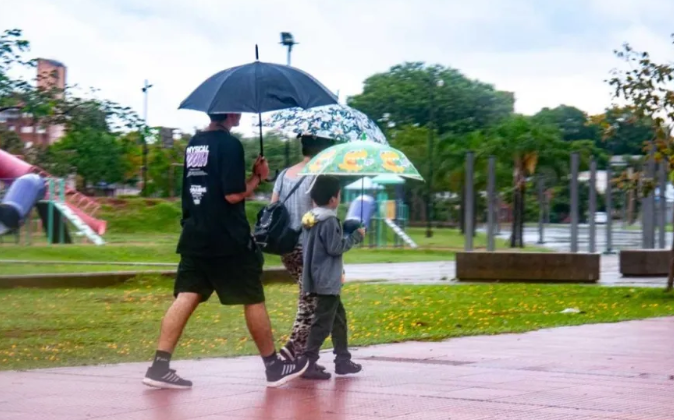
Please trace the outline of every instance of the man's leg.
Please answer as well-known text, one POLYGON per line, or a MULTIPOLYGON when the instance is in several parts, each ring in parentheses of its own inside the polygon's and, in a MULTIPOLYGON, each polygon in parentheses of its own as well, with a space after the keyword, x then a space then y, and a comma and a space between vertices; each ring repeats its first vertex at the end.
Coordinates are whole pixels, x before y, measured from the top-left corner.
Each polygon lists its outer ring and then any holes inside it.
POLYGON ((247 327, 256 345, 261 356, 266 357, 273 355, 275 351, 274 341, 272 332, 271 323, 264 303, 257 303, 259 304, 245 305, 244 307, 244 311, 247 327))
POLYGON ((157 350, 172 354, 188 320, 201 301, 201 295, 194 293, 186 293, 184 292, 179 294, 171 306, 167 311, 161 323, 161 330, 157 350))
POLYGON ((192 387, 192 382, 179 377, 175 372, 169 368, 170 361, 174 350, 188 320, 202 299, 202 295, 195 293, 191 293, 183 292, 178 294, 175 300, 166 313, 162 321, 160 335, 154 360, 152 366, 149 368, 143 381, 144 384, 153 387, 175 389, 187 389, 192 387))
POLYGON ((149 386, 161 388, 174 388, 183 389, 192 387, 192 382, 182 379, 169 367, 172 354, 183 331, 187 322, 199 303, 208 299, 214 290, 205 275, 204 268, 208 261, 187 256, 181 256, 174 288, 175 299, 163 318, 156 352, 152 366, 148 370, 144 379, 143 383, 149 386))
POLYGON ((300 376, 306 370, 308 363, 303 357, 295 361, 282 361, 276 353, 270 320, 266 308, 263 286, 261 281, 263 258, 260 251, 255 248, 242 255, 231 258, 224 262, 224 270, 213 274, 213 281, 216 286, 222 304, 243 304, 247 326, 262 358, 265 366, 268 387, 278 387, 300 376), (227 273, 228 277, 221 277, 223 273, 227 273))

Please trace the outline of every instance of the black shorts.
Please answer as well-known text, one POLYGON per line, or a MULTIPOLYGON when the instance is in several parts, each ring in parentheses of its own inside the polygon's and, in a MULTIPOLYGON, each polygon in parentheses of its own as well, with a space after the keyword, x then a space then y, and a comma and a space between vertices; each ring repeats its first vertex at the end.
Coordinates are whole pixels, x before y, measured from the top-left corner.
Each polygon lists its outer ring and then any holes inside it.
POLYGON ((181 256, 174 288, 174 296, 178 297, 178 293, 188 292, 201 294, 202 302, 207 301, 215 290, 222 305, 246 305, 262 303, 265 299, 262 281, 262 270, 264 259, 261 251, 256 247, 243 253, 230 256, 204 258, 185 255, 181 256))

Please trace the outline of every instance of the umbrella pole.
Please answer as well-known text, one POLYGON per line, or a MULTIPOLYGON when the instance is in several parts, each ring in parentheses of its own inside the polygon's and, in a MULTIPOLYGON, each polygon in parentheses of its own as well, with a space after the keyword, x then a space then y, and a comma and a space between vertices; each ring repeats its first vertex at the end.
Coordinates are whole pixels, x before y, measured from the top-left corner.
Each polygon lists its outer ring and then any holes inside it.
POLYGON ((364 176, 361 180, 361 205, 360 214, 361 226, 365 226, 365 224, 363 218, 363 209, 365 201, 364 198, 364 176))
POLYGON ((263 140, 262 125, 261 113, 258 113, 259 131, 260 154, 260 156, 264 156, 263 144, 263 140))

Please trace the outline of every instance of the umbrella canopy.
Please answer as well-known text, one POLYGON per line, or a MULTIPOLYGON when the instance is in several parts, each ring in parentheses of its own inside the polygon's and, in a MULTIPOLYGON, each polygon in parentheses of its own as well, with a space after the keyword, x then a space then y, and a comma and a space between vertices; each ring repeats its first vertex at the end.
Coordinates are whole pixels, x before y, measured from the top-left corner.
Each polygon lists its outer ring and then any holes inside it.
POLYGON ((309 161, 299 175, 326 175, 349 176, 358 175, 367 176, 388 175, 392 174, 412 179, 423 180, 420 174, 406 156, 400 151, 389 146, 369 141, 363 141, 340 144, 329 148, 321 152, 309 161))
POLYGON ((224 70, 212 76, 204 82, 181 103, 179 109, 187 109, 200 111, 211 114, 226 113, 261 113, 295 107, 308 108, 337 103, 337 97, 322 84, 310 75, 298 69, 283 65, 267 63, 257 61, 252 63, 224 70))
POLYGON ((348 142, 360 140, 367 140, 386 145, 388 144, 385 136, 376 123, 361 112, 353 108, 343 105, 328 105, 310 109, 292 108, 282 110, 271 115, 263 120, 263 127, 271 128, 292 135, 312 135, 319 137, 332 139, 341 142, 348 142))
POLYGON ((382 185, 401 185, 405 183, 405 180, 401 177, 396 175, 390 174, 385 175, 379 175, 372 179, 372 182, 382 185))
MULTIPOLYGON (((298 69, 289 66, 260 62, 256 45, 256 62, 224 70, 212 76, 205 81, 180 104, 179 108, 200 111, 210 114, 241 113, 257 113, 259 125, 262 126, 261 113, 296 107, 307 108, 338 103, 337 97, 323 85, 310 75, 298 69)), ((260 155, 263 155, 263 147, 262 130, 260 130, 260 155)))
POLYGON ((344 187, 344 190, 362 190, 366 189, 367 190, 380 190, 384 188, 381 185, 373 183, 372 179, 368 177, 364 177, 360 179, 351 183, 344 187))

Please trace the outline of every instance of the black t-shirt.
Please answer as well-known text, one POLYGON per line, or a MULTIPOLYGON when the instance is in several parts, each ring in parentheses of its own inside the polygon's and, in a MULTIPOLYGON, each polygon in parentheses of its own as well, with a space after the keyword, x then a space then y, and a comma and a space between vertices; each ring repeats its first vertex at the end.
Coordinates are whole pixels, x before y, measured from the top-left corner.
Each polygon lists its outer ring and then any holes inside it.
POLYGON ((201 257, 210 257, 234 255, 244 251, 249 246, 251 238, 250 227, 245 215, 245 200, 232 205, 225 199, 226 195, 242 193, 246 191, 244 150, 239 140, 225 130, 199 132, 191 139, 186 149, 183 170, 182 203, 183 216, 182 221, 183 228, 177 249, 179 254, 201 257))

